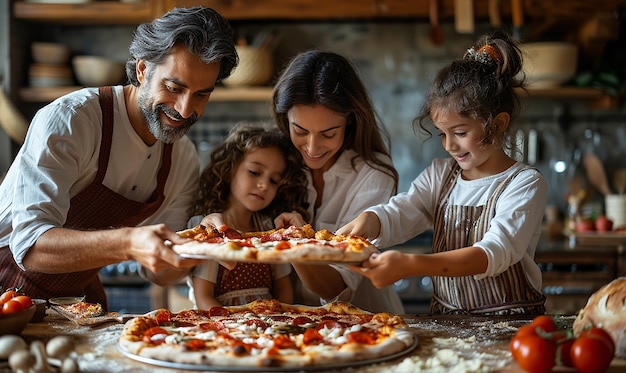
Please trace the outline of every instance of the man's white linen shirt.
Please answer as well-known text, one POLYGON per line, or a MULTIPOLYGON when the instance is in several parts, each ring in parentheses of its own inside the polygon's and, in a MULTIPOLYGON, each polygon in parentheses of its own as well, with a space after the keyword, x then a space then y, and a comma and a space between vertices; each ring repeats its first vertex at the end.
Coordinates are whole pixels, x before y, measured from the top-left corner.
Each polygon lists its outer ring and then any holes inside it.
MULTIPOLYGON (((98 167, 98 159, 102 134, 102 114, 99 103, 98 88, 85 88, 61 97, 37 112, 31 123, 24 143, 0 187, 0 193, 3 197, 0 203, 0 247, 9 245, 19 266, 23 268, 22 261, 26 253, 43 233, 52 228, 64 226, 70 205, 70 200, 94 180, 98 167)), ((128 118, 122 86, 114 86, 113 90, 114 98, 114 128, 108 169, 102 184, 131 200, 143 202, 149 199, 157 185, 157 175, 161 165, 164 143, 158 141, 152 146, 146 145, 133 128, 128 118)), ((164 223, 172 230, 184 229, 189 218, 188 211, 194 199, 199 177, 199 159, 193 143, 186 136, 174 143, 170 170, 164 192, 166 198, 158 211, 139 225, 164 223)))
MULTIPOLYGON (((497 200, 495 215, 491 221, 489 231, 474 246, 481 247, 488 256, 488 266, 485 273, 473 277, 478 279, 499 274, 520 260, 532 286, 541 291, 542 278, 540 270, 534 260, 535 251, 541 234, 541 226, 547 200, 548 185, 542 175, 535 168, 522 172, 513 178, 497 200)), ((383 248, 402 243, 433 227, 434 214, 443 188, 443 179, 454 164, 452 159, 435 159, 412 183, 408 191, 392 197, 389 203, 376 206, 368 209, 377 215, 381 223, 380 236, 371 241, 378 247, 383 248)), ((447 201, 449 205, 476 206, 484 205, 501 182, 512 173, 526 166, 518 161, 508 169, 498 174, 475 180, 464 180, 459 176, 447 201)))

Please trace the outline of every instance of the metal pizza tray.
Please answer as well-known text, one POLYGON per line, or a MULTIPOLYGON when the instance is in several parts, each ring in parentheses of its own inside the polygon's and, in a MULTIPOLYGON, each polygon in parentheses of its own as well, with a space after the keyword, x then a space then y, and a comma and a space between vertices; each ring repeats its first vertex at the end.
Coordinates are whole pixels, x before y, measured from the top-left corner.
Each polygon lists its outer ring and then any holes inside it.
POLYGON ((413 351, 418 346, 418 339, 415 335, 413 342, 408 348, 390 355, 376 358, 332 364, 316 365, 296 367, 278 367, 244 366, 230 366, 204 365, 180 363, 159 360, 135 355, 127 351, 117 343, 118 349, 122 354, 131 359, 140 362, 161 367, 176 369, 203 371, 245 372, 305 372, 324 371, 351 368, 384 362, 396 359, 406 355, 413 351))

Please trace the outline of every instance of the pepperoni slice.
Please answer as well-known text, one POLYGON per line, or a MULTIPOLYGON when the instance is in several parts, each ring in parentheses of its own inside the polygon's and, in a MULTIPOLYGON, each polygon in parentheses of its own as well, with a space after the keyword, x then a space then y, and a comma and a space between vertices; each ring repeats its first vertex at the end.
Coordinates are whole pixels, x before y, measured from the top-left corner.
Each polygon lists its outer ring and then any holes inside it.
POLYGON ((324 339, 322 335, 315 329, 310 328, 305 331, 305 332, 303 336, 303 344, 305 345, 320 344, 324 342, 324 339))
POLYGON ((280 241, 284 240, 282 233, 278 232, 272 232, 272 233, 261 236, 259 238, 261 242, 280 241))
POLYGON ((203 350, 206 346, 204 341, 199 339, 191 339, 186 341, 185 340, 184 348, 188 350, 194 351, 203 350))
POLYGON ((209 315, 210 317, 217 316, 227 316, 230 314, 229 313, 228 309, 222 306, 211 306, 209 310, 209 315))
POLYGON ((169 335, 169 334, 166 330, 159 326, 148 328, 143 334, 142 341, 154 344, 159 344, 164 342, 164 339, 158 340, 153 341, 152 338, 153 337, 160 334, 165 335, 169 335))
POLYGON ((277 243, 274 248, 276 250, 281 250, 279 251, 291 249, 292 246, 290 242, 288 241, 281 241, 277 243))
POLYGON ((200 330, 205 331, 214 331, 218 332, 223 331, 227 329, 221 322, 217 321, 213 321, 209 322, 204 322, 200 324, 199 325, 200 330))
POLYGON ((172 321, 172 315, 171 311, 163 309, 158 311, 157 312, 154 318, 155 318, 156 322, 160 325, 168 323, 172 321))
POLYGON ((288 348, 296 349, 297 347, 295 343, 288 335, 284 334, 278 334, 274 339, 274 347, 278 348, 279 349, 290 349, 288 348))
POLYGON ((205 238, 198 240, 201 241, 209 243, 224 243, 225 241, 226 240, 222 237, 214 237, 210 238, 205 238))
POLYGON ((247 319, 243 321, 243 324, 256 329, 260 329, 264 330, 268 327, 267 323, 260 319, 255 318, 253 319, 247 319))
POLYGON ((343 325, 339 322, 335 320, 327 319, 321 322, 316 326, 315 330, 320 330, 324 328, 330 329, 339 328, 343 328, 343 325))
POLYGON ((244 238, 243 235, 234 229, 229 227, 226 228, 226 229, 222 231, 222 235, 227 238, 230 239, 242 239, 244 238))
POLYGON ((296 325, 300 325, 309 324, 314 322, 313 319, 310 318, 305 316, 297 316, 292 320, 292 324, 296 325))
POLYGON ((355 342, 361 344, 366 344, 370 345, 375 344, 377 339, 375 334, 373 332, 363 331, 353 331, 355 332, 348 333, 346 336, 349 342, 355 342))

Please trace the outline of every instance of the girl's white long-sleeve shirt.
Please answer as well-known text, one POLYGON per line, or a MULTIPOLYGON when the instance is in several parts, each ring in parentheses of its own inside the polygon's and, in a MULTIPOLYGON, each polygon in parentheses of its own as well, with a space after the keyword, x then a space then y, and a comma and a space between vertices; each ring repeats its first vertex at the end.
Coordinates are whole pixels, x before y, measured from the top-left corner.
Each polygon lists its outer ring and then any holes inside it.
MULTIPOLYGON (((480 241, 473 244, 484 250, 488 258, 488 267, 484 274, 475 275, 476 279, 497 275, 520 260, 532 286, 541 291, 542 278, 540 270, 534 260, 535 253, 541 233, 541 226, 547 201, 548 185, 541 173, 533 168, 522 172, 514 177, 497 200, 495 215, 491 221, 489 230, 480 241)), ((378 205, 368 209, 377 215, 381 224, 381 229, 378 237, 372 241, 378 248, 385 248, 402 243, 433 227, 435 210, 441 196, 443 180, 454 164, 452 159, 435 159, 412 183, 408 191, 392 197, 388 203, 378 205)), ((464 180, 459 176, 447 202, 451 205, 476 206, 485 205, 488 199, 507 176, 526 165, 518 162, 510 168, 498 174, 475 180, 464 180)))

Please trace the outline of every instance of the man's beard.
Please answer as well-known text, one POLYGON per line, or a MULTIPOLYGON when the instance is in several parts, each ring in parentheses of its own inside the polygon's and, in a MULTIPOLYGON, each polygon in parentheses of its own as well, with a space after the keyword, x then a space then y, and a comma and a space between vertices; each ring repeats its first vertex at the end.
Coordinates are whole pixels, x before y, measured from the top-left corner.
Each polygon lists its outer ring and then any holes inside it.
POLYGON ((177 127, 171 126, 162 122, 159 117, 160 112, 173 118, 179 120, 184 119, 177 111, 162 104, 158 104, 153 110, 145 96, 140 94, 138 101, 140 109, 147 123, 149 130, 156 139, 166 143, 174 143, 185 135, 191 126, 199 119, 195 113, 185 120, 184 125, 177 127))

